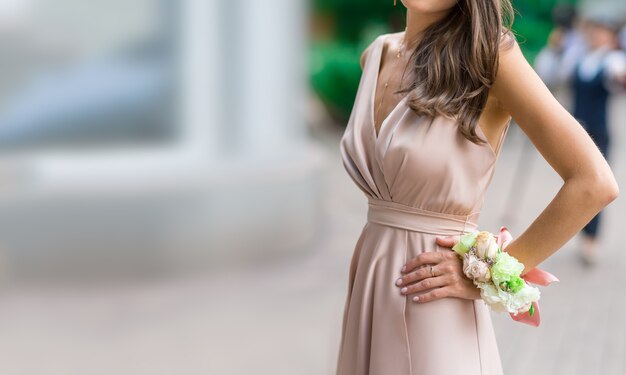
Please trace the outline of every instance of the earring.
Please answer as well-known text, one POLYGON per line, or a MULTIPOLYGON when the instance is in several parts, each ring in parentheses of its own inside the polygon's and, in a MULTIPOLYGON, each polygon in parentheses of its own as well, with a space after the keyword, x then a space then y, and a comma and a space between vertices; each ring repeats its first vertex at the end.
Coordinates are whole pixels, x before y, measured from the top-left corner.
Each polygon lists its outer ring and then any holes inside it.
POLYGON ((398 5, 397 4, 397 0, 394 0, 394 6, 398 5))

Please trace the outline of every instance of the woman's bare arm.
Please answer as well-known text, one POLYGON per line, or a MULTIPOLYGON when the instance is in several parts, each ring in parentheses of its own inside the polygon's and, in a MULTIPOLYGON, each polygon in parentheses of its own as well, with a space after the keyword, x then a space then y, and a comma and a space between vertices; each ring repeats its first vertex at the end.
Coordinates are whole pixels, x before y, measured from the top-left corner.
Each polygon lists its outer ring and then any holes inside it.
POLYGON ((559 249, 588 223, 601 209, 617 198, 620 189, 607 162, 589 135, 573 116, 558 102, 525 59, 517 43, 513 47, 500 53, 500 63, 496 80, 490 92, 497 98, 500 104, 513 118, 546 160, 565 182, 554 198, 542 212, 521 235, 514 239, 507 248, 508 252, 520 260, 526 267, 523 273, 533 268, 559 249))

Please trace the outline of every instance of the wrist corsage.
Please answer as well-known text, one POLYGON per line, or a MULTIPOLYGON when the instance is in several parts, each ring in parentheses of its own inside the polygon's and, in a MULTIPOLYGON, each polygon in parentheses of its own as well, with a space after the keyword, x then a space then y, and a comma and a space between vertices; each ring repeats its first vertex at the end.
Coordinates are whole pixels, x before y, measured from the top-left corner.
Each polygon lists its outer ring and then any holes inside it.
POLYGON ((521 276, 524 265, 504 250, 512 238, 506 227, 502 227, 498 236, 486 231, 473 230, 462 235, 459 241, 452 249, 458 253, 463 259, 463 272, 481 291, 481 297, 492 310, 499 312, 507 311, 514 320, 535 326, 539 326, 539 304, 540 292, 538 288, 529 284, 530 282, 544 286, 558 280, 555 276, 538 268, 534 268, 521 276))

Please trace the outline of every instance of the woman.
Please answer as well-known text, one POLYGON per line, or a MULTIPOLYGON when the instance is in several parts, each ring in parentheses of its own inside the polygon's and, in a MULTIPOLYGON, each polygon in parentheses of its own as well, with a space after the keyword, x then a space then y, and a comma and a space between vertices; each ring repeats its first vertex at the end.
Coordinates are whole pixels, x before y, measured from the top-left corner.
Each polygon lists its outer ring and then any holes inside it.
POLYGON ((593 216, 618 196, 618 185, 605 159, 581 125, 559 104, 526 61, 503 19, 511 19, 512 9, 508 0, 401 0, 407 11, 407 26, 404 32, 379 36, 364 52, 361 60, 363 71, 352 113, 340 146, 344 167, 369 200, 368 220, 356 244, 349 272, 349 282, 336 375, 481 375, 503 374, 488 307, 480 299, 480 292, 463 273, 460 260, 451 248, 465 230, 475 229, 484 194, 491 180, 503 140, 512 117, 565 182, 552 201, 521 235, 509 244, 506 250, 525 265, 524 273, 539 264, 573 237, 593 216))

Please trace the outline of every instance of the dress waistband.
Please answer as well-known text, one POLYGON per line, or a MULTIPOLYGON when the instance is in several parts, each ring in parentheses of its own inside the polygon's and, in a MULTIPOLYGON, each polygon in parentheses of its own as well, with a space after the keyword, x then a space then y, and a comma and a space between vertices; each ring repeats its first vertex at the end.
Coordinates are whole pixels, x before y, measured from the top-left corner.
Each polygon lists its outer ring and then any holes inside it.
POLYGON ((478 226, 476 222, 470 221, 470 217, 477 215, 480 212, 475 212, 469 215, 457 215, 425 210, 409 206, 394 202, 368 197, 368 210, 367 217, 367 221, 407 230, 446 236, 455 235, 459 235, 471 230, 476 230, 478 226))

